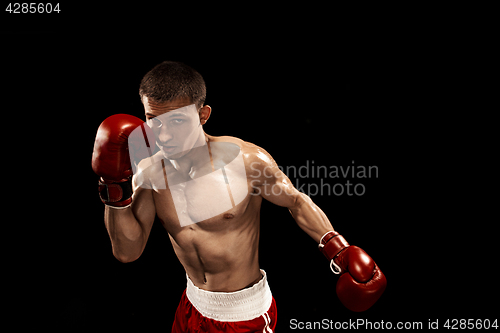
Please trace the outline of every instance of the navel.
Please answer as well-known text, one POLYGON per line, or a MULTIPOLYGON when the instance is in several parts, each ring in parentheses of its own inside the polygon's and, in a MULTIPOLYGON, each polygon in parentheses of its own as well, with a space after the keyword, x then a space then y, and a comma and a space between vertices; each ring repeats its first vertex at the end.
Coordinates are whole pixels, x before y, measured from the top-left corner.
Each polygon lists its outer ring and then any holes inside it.
POLYGON ((234 218, 234 215, 229 213, 224 214, 224 219, 230 219, 234 218))

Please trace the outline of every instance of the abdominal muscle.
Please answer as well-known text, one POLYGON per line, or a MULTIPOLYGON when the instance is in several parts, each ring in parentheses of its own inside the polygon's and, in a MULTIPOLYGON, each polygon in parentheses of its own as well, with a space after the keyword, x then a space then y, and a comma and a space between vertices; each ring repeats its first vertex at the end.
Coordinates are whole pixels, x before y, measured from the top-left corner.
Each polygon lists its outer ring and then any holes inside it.
POLYGON ((156 211, 168 233, 175 252, 191 281, 200 289, 217 292, 231 292, 243 289, 256 283, 262 278, 258 261, 258 250, 261 197, 250 196, 232 209, 217 216, 197 223, 182 227, 177 223, 162 218, 161 209, 156 211))

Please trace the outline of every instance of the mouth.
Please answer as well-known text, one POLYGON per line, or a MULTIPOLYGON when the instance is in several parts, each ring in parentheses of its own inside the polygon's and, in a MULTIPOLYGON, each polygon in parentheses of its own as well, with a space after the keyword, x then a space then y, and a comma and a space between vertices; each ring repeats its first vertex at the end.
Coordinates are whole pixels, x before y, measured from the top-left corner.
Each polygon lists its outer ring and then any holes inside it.
POLYGON ((174 151, 177 147, 175 146, 162 146, 162 150, 167 153, 170 153, 174 151))

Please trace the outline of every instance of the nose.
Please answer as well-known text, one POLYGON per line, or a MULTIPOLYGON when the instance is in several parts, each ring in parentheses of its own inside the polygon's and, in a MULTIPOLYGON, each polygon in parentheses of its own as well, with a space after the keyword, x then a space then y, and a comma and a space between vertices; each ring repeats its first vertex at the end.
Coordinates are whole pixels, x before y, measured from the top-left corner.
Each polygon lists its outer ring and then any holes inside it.
POLYGON ((166 125, 165 127, 165 124, 159 129, 160 131, 157 137, 158 137, 159 142, 162 144, 164 144, 171 140, 172 140, 173 137, 170 130, 169 132, 166 125))

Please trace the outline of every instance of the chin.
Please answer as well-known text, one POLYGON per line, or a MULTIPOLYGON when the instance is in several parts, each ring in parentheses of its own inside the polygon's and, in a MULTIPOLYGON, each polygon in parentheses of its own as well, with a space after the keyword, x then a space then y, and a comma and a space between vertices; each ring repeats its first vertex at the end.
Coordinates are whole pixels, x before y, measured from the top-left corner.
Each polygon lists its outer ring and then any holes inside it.
POLYGON ((187 151, 177 152, 167 153, 162 151, 163 155, 166 159, 173 160, 179 159, 187 154, 187 151))

